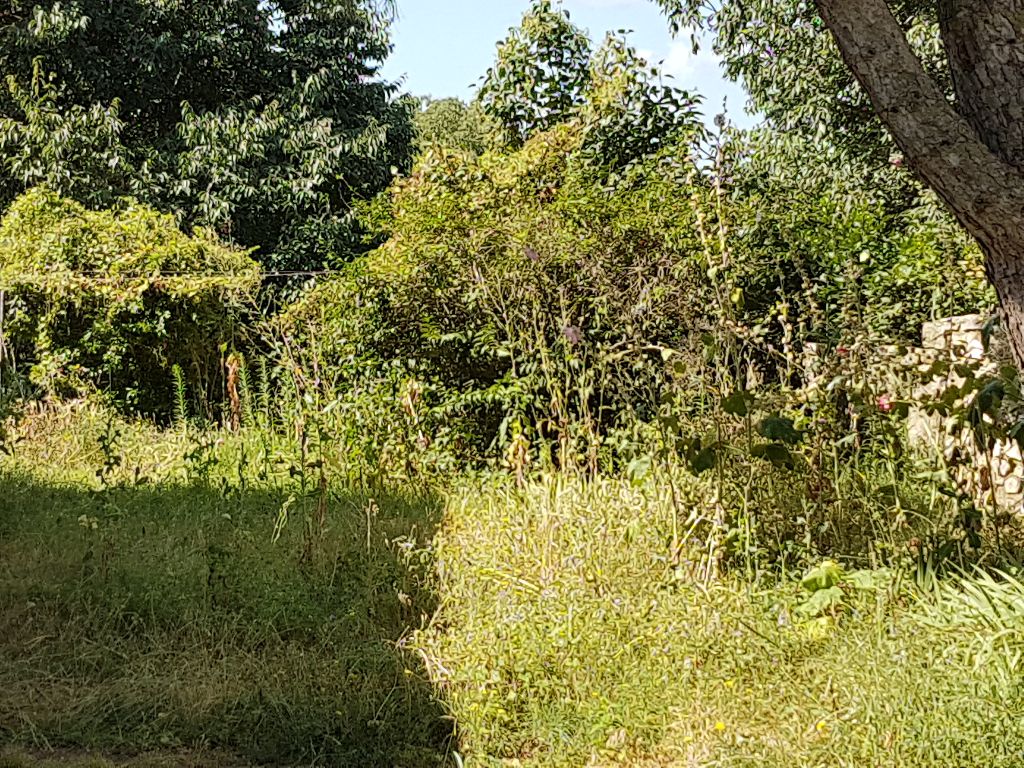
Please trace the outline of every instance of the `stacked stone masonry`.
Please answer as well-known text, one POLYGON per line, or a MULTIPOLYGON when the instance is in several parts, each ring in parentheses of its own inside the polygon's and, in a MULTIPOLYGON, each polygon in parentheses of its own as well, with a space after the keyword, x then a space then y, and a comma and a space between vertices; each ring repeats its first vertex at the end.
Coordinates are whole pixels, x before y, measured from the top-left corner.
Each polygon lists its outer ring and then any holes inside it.
MULTIPOLYGON (((915 408, 910 415, 908 429, 911 443, 925 449, 942 451, 948 461, 960 455, 960 479, 972 490, 979 504, 990 506, 994 503, 1004 508, 1019 511, 1024 507, 1024 458, 1016 442, 997 442, 990 453, 978 450, 972 435, 965 430, 956 428, 956 422, 915 408)), ((939 320, 925 324, 922 331, 922 348, 911 353, 924 370, 937 360, 971 364, 982 375, 996 372, 1006 355, 997 336, 987 351, 984 340, 986 318, 978 314, 939 320)), ((964 379, 951 370, 948 374, 932 379, 915 392, 915 399, 919 402, 937 398, 951 387, 962 385, 964 379)))

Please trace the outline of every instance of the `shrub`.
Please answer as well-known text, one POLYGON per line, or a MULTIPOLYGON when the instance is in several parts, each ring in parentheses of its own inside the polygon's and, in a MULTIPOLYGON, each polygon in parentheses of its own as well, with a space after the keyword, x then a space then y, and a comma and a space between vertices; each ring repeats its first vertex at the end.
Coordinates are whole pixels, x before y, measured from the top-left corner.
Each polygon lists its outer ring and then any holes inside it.
POLYGON ((596 463, 603 437, 631 410, 649 418, 656 407, 665 371, 662 348, 683 348, 692 333, 706 327, 690 199, 669 194, 668 173, 655 164, 635 173, 634 183, 620 191, 606 192, 580 155, 581 131, 565 126, 533 138, 515 154, 488 153, 478 158, 429 150, 411 177, 397 182, 390 195, 378 202, 370 217, 391 239, 343 278, 319 287, 290 312, 314 323, 306 336, 325 346, 323 359, 331 367, 359 360, 358 375, 399 375, 418 383, 430 437, 448 428, 470 456, 498 458, 522 436, 533 459, 565 466, 580 460, 596 463))
POLYGON ((875 170, 822 143, 782 134, 770 128, 747 132, 730 132, 725 139, 722 158, 724 190, 728 198, 729 247, 733 257, 733 278, 743 289, 744 312, 749 319, 761 317, 777 327, 778 307, 786 304, 790 322, 808 339, 832 347, 870 336, 883 343, 917 343, 923 321, 982 311, 995 306, 994 296, 985 278, 980 250, 930 194, 912 185, 898 169, 875 170))
POLYGON ((478 155, 485 151, 489 143, 489 123, 478 103, 468 105, 456 98, 447 98, 436 100, 427 97, 417 101, 417 110, 414 117, 417 150, 422 151, 427 148, 436 146, 469 152, 478 155))
POLYGON ((615 136, 618 124, 596 100, 579 119, 534 136, 515 152, 490 151, 478 157, 436 149, 426 152, 412 176, 401 180, 368 211, 368 223, 388 241, 339 279, 322 285, 290 311, 292 325, 300 324, 341 390, 383 395, 416 388, 420 430, 435 450, 440 442, 462 459, 499 462, 521 474, 530 466, 609 468, 629 459, 666 417, 704 432, 699 416, 738 388, 762 387, 786 407, 800 404, 776 393, 806 383, 805 359, 812 342, 824 358, 836 347, 916 342, 924 319, 982 309, 992 301, 980 272, 980 257, 932 206, 893 215, 882 200, 845 178, 798 168, 799 146, 779 149, 774 159, 763 155, 765 136, 725 132, 719 144, 693 140, 685 118, 622 158, 595 151, 597 135, 615 136), (693 159, 710 149, 710 165, 693 159))
POLYGON ((33 189, 14 202, 0 224, 0 288, 6 295, 5 332, 23 367, 30 366, 30 379, 48 395, 77 396, 101 390, 125 409, 167 415, 172 405, 170 369, 179 364, 195 396, 208 400, 216 395, 222 351, 234 338, 233 321, 242 299, 259 285, 259 268, 246 254, 223 245, 202 229, 189 236, 179 230, 172 217, 130 202, 112 210, 91 211, 44 188, 33 189))

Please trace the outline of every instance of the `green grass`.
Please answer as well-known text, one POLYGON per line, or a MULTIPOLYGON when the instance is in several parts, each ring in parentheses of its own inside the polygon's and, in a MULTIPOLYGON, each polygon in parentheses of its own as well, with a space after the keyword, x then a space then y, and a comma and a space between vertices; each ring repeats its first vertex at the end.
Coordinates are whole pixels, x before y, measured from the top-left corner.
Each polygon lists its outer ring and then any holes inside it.
MULTIPOLYGON (((807 599, 793 579, 763 588, 725 577, 703 588, 670 566, 667 556, 673 517, 667 491, 610 481, 584 485, 554 481, 519 492, 500 487, 469 490, 454 499, 438 546, 444 602, 435 624, 417 638, 460 724, 459 737, 471 764, 550 766, 615 765, 909 768, 1024 765, 1024 702, 1020 658, 1004 654, 1006 664, 978 663, 977 642, 1024 632, 1023 611, 1003 611, 987 623, 973 615, 944 627, 934 620, 935 603, 896 578, 886 590, 850 597, 851 610, 837 617, 801 618, 797 609, 807 599)), ((1024 604, 1024 586, 1011 589, 1016 606, 1024 604)))
POLYGON ((92 755, 82 750, 52 750, 31 752, 20 749, 0 750, 0 768, 128 768, 223 768, 245 768, 245 764, 232 756, 205 749, 156 752, 143 755, 133 754, 114 758, 92 755))
MULTIPOLYGON (((578 766, 709 766, 788 768, 1015 768, 1024 762, 1024 584, 1004 575, 945 580, 929 594, 896 572, 879 590, 850 594, 837 614, 803 618, 798 574, 773 573, 751 584, 730 573, 706 580, 699 539, 674 556, 671 544, 682 520, 703 510, 699 484, 676 496, 664 483, 551 479, 518 490, 503 482, 458 481, 442 495, 421 484, 387 492, 349 491, 339 478, 330 488, 326 531, 310 550, 307 526, 318 507, 317 483, 297 475, 288 444, 260 435, 189 435, 122 423, 112 449, 101 450, 104 414, 87 408, 29 419, 20 429, 25 439, 0 466, 0 746, 0 768, 55 766, 235 767, 260 765, 573 767, 578 766)), ((788 499, 757 513, 782 520, 788 499)))
MULTIPOLYGON (((69 452, 81 436, 53 442, 48 428, 0 470, 0 741, 38 749, 83 748, 110 754, 147 754, 155 751, 213 749, 236 756, 239 764, 440 766, 446 757, 451 726, 416 658, 403 648, 403 638, 436 608, 428 571, 418 555, 440 521, 441 500, 427 491, 387 494, 331 493, 326 535, 308 557, 303 524, 316 504, 295 482, 226 482, 223 472, 205 483, 181 484, 177 465, 151 481, 104 488, 88 476, 98 461, 94 453, 62 458, 63 467, 40 459, 57 444, 69 452), (291 516, 278 542, 271 541, 282 508, 288 506, 291 516)), ((143 431, 129 437, 141 446, 148 441, 148 462, 164 461, 179 438, 143 431)), ((238 445, 217 447, 224 466, 238 445)), ((81 434, 96 426, 83 421, 81 434)))

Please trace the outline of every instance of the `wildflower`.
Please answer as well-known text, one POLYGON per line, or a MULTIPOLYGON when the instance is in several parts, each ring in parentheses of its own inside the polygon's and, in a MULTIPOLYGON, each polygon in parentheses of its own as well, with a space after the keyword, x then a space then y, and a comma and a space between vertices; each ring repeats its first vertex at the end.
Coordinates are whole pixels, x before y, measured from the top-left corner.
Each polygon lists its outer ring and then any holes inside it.
POLYGON ((815 730, 819 733, 824 733, 827 729, 827 724, 823 721, 818 721, 815 726, 815 730))
POLYGON ((721 721, 717 721, 714 726, 714 730, 720 733, 725 731, 726 727, 725 723, 721 721))
POLYGON ((836 350, 836 354, 840 357, 844 358, 849 357, 850 352, 849 348, 843 346, 839 346, 836 350))
POLYGON ((568 326, 563 329, 563 335, 568 342, 573 346, 581 344, 583 340, 583 332, 578 326, 568 326))
POLYGON ((877 398, 877 405, 880 411, 884 413, 890 413, 893 408, 893 404, 891 398, 888 394, 883 394, 877 398))

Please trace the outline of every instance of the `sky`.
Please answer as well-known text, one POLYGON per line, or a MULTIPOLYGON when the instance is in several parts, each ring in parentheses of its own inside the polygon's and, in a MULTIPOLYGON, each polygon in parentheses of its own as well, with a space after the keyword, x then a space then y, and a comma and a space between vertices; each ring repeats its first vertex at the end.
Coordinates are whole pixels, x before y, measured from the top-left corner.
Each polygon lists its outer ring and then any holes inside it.
MULTIPOLYGON (((394 52, 383 68, 385 77, 404 82, 404 90, 418 96, 473 98, 475 85, 493 61, 497 42, 505 37, 509 28, 517 25, 531 0, 398 0, 399 17, 393 30, 394 52)), ((709 121, 722 110, 723 99, 727 99, 729 117, 738 125, 751 125, 754 119, 745 115, 746 97, 741 87, 726 80, 717 61, 706 45, 694 56, 688 33, 673 40, 667 21, 653 0, 562 0, 574 23, 586 30, 597 44, 609 30, 630 30, 629 42, 650 61, 663 63, 663 68, 678 87, 702 94, 705 98, 704 112, 709 121)))

